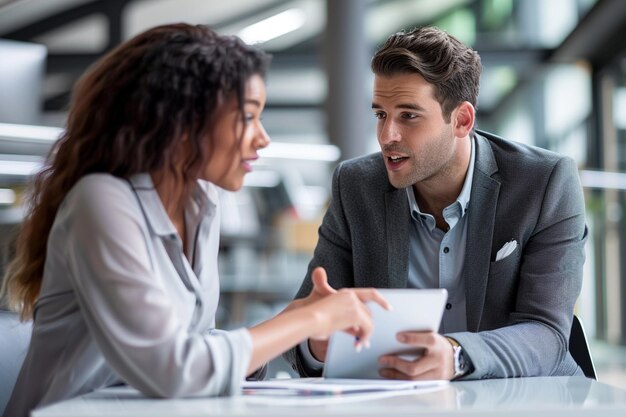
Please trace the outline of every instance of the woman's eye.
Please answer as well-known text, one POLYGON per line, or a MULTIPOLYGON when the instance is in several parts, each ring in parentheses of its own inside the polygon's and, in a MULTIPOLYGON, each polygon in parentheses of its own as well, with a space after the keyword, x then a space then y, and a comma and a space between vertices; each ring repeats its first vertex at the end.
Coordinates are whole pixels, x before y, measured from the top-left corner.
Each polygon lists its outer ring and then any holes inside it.
POLYGON ((248 113, 244 115, 244 119, 245 123, 249 123, 253 121, 254 120, 254 116, 255 115, 248 113))

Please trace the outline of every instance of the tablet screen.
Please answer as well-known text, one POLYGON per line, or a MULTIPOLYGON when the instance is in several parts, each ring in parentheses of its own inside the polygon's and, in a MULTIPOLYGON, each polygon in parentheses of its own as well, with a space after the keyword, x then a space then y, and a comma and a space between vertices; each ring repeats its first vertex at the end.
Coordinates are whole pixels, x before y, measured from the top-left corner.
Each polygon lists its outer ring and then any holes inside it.
POLYGON ((378 358, 383 355, 392 353, 406 355, 409 359, 419 356, 420 352, 408 345, 396 341, 396 333, 403 331, 438 331, 447 297, 447 291, 443 289, 379 289, 378 291, 388 300, 393 307, 392 311, 386 311, 376 303, 367 303, 371 310, 374 324, 374 329, 370 339, 370 348, 356 352, 354 345, 354 337, 343 332, 335 332, 330 339, 324 369, 324 376, 328 378, 356 378, 381 379, 378 373, 379 367, 378 358))

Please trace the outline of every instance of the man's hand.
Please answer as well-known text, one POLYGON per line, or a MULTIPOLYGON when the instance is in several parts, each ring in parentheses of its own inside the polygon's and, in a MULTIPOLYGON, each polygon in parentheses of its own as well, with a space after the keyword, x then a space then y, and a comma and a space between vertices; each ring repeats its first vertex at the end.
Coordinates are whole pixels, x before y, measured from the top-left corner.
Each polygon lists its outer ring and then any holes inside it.
POLYGON ((423 350, 423 355, 412 361, 404 360, 396 355, 386 355, 379 358, 379 363, 384 366, 379 372, 382 377, 390 379, 419 380, 429 380, 433 379, 446 380, 451 380, 454 375, 454 351, 451 343, 446 337, 434 332, 402 332, 397 334, 397 339, 401 342, 423 350))
POLYGON ((323 340, 309 339, 308 342, 309 349, 314 358, 321 362, 325 362, 328 346, 328 339, 323 340))

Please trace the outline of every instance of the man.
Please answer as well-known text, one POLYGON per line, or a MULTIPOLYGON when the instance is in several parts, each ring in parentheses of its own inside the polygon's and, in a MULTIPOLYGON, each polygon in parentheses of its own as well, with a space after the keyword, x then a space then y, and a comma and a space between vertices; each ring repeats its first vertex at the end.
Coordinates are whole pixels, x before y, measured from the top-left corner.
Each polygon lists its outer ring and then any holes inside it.
MULTIPOLYGON (((399 341, 426 350, 421 358, 410 361, 391 355, 380 358, 382 377, 414 379, 472 379, 548 375, 583 374, 567 350, 574 305, 581 288, 586 236, 584 201, 574 161, 545 150, 508 141, 488 133, 474 130, 475 112, 481 68, 479 54, 437 28, 418 28, 411 32, 392 35, 373 58, 372 69, 375 75, 372 108, 378 121, 377 134, 382 152, 340 163, 333 176, 331 203, 319 231, 319 239, 308 273, 296 298, 310 294, 312 281, 323 282, 328 274, 327 294, 342 287, 417 288, 447 288, 449 295, 440 333, 410 332, 398 334, 399 341)), ((284 355, 300 375, 320 375, 328 342, 309 340, 284 355)))

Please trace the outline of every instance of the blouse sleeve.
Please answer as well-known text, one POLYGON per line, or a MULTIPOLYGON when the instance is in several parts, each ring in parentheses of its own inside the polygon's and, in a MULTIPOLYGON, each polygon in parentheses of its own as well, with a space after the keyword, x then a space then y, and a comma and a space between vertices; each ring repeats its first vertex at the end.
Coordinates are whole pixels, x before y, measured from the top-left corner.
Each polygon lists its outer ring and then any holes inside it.
POLYGON ((86 324, 107 362, 125 381, 149 396, 166 397, 229 395, 235 392, 244 378, 250 361, 252 342, 247 329, 215 334, 190 333, 177 313, 175 302, 165 289, 162 281, 178 277, 160 276, 153 271, 144 231, 145 223, 131 188, 125 181, 103 175, 91 175, 78 183, 67 198, 62 211, 67 235, 66 257, 74 290, 86 324))

